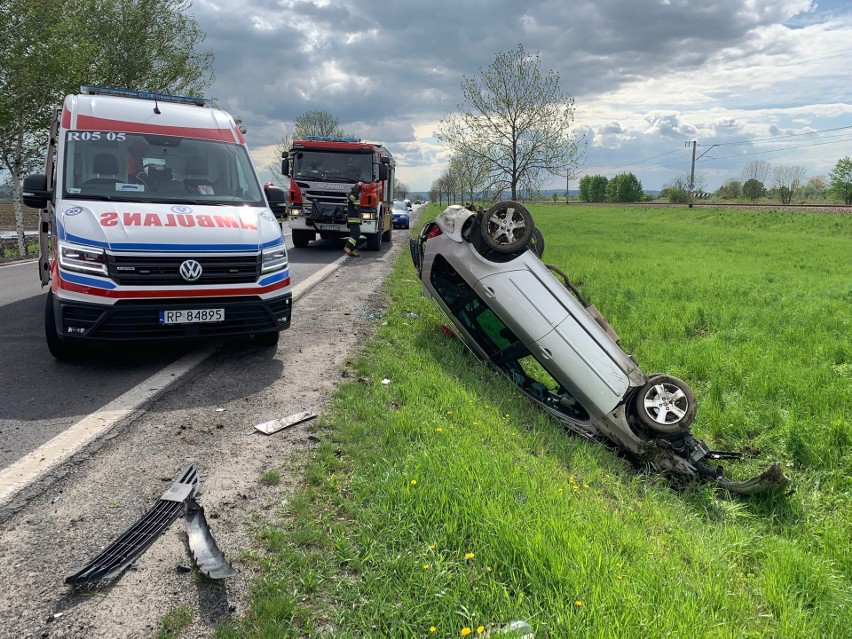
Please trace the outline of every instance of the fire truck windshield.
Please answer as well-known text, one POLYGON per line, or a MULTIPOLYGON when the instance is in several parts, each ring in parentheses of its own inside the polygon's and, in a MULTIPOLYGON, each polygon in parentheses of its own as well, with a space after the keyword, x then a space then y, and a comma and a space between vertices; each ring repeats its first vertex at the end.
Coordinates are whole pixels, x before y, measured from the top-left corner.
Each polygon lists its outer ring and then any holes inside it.
POLYGON ((300 180, 320 180, 324 181, 353 183, 358 181, 367 182, 373 182, 373 158, 371 153, 348 153, 332 151, 316 151, 306 150, 297 152, 294 156, 293 165, 293 176, 300 180))

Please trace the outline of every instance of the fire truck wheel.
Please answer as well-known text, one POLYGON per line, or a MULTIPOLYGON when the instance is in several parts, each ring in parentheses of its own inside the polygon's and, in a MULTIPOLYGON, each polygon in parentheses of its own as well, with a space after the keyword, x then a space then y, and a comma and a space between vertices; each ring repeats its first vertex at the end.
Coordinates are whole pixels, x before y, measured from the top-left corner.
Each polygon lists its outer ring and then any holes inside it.
POLYGON ((314 232, 302 230, 292 230, 292 240, 295 247, 300 248, 306 248, 312 240, 316 237, 314 232))

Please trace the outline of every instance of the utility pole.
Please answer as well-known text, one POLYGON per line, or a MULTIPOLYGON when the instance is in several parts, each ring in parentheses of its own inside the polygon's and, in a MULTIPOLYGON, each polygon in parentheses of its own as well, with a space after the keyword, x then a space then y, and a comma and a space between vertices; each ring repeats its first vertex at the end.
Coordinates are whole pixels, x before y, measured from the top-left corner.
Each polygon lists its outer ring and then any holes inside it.
MULTIPOLYGON (((697 142, 698 141, 694 140, 691 142, 692 146, 692 157, 690 174, 688 186, 688 207, 693 208, 694 175, 695 168, 695 164, 696 156, 695 158, 697 142)), ((684 146, 688 146, 691 143, 687 142, 684 146)))

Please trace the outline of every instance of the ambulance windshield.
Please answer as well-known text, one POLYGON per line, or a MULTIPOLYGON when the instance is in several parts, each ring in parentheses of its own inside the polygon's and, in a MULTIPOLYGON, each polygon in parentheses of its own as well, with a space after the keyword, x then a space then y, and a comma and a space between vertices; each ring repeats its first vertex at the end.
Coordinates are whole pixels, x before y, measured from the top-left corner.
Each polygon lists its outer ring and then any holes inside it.
POLYGON ((70 199, 106 199, 110 200, 208 204, 245 204, 265 206, 261 188, 245 148, 241 145, 205 139, 111 131, 66 131, 64 174, 64 196, 70 199))

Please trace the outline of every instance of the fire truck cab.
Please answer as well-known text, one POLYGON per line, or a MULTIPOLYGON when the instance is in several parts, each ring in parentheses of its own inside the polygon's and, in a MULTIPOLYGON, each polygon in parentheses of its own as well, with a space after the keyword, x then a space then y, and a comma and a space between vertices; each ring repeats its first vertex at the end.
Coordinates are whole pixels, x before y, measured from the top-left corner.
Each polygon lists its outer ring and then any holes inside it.
POLYGON ((49 349, 57 359, 80 355, 86 344, 142 340, 160 340, 251 335, 257 343, 273 345, 291 320, 291 298, 288 256, 277 215, 284 216, 287 196, 283 189, 261 187, 243 136, 245 129, 226 112, 207 107, 204 99, 99 87, 81 87, 80 95, 67 95, 51 126, 44 173, 27 176, 23 182, 23 203, 40 211, 40 274, 42 285, 50 285, 45 308, 45 332, 49 349))
POLYGON ((294 247, 304 248, 319 235, 323 239, 336 239, 348 236, 347 215, 347 197, 353 185, 359 181, 365 183, 360 203, 362 223, 361 232, 366 237, 367 250, 378 251, 382 242, 390 242, 392 238, 392 207, 395 163, 391 153, 381 144, 365 142, 355 138, 308 137, 293 141, 291 148, 282 158, 282 174, 290 177, 288 216, 294 247))

